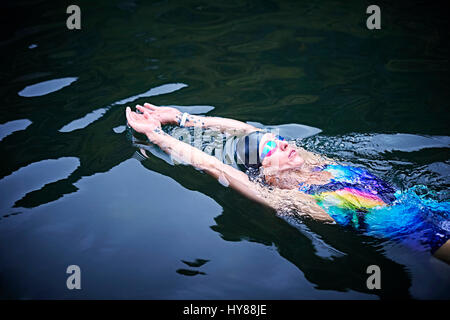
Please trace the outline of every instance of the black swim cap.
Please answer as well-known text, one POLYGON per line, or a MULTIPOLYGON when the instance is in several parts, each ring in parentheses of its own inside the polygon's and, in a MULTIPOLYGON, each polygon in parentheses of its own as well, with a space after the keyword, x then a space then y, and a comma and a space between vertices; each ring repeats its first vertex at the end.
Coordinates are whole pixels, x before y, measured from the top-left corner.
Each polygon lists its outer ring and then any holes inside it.
POLYGON ((261 165, 261 163, 259 151, 260 141, 266 132, 256 131, 242 137, 237 141, 235 150, 238 163, 243 165, 247 168, 259 168, 261 165))

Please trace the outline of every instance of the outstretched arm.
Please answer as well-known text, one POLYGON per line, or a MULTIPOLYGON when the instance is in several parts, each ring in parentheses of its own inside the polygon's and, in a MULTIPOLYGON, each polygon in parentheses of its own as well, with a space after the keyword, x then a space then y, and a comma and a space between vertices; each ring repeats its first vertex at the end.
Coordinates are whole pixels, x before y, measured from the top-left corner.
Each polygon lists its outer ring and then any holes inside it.
MULTIPOLYGON (((261 129, 237 120, 218 117, 207 117, 187 114, 184 124, 185 127, 196 127, 213 128, 223 132, 227 132, 233 134, 247 134, 256 131, 260 131, 261 129)), ((172 124, 179 125, 184 114, 175 108, 167 107, 158 107, 148 103, 144 103, 144 108, 148 110, 151 116, 159 120, 163 124, 172 124)), ((137 106, 140 111, 142 111, 143 106, 137 106)))
POLYGON ((250 181, 246 174, 230 166, 223 163, 219 160, 190 145, 176 139, 165 133, 161 129, 160 122, 150 116, 150 112, 144 108, 139 108, 144 114, 137 114, 127 107, 126 114, 129 125, 139 132, 147 135, 150 141, 158 146, 178 162, 189 164, 206 172, 224 184, 228 185, 250 199, 269 207, 277 211, 288 203, 290 203, 290 209, 295 209, 300 214, 306 215, 318 220, 330 222, 334 221, 326 212, 315 203, 311 196, 302 194, 295 190, 278 190, 277 194, 272 193, 255 183, 250 181))
POLYGON ((258 193, 246 174, 230 166, 223 163, 216 158, 205 153, 200 150, 174 138, 162 131, 159 122, 151 117, 149 111, 143 110, 143 114, 137 114, 128 107, 126 109, 126 115, 129 125, 137 131, 146 135, 152 143, 156 144, 164 151, 170 155, 177 161, 181 163, 187 163, 206 172, 223 183, 227 184, 234 189, 240 192, 249 198, 270 207, 272 206, 262 197, 258 193))

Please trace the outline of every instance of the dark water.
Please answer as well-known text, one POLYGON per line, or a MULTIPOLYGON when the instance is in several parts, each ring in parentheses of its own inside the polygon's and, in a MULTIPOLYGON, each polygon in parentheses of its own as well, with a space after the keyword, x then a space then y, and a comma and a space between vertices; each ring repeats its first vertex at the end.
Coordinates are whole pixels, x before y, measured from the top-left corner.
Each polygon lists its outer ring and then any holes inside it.
POLYGON ((78 1, 82 14, 82 30, 70 31, 65 27, 67 2, 27 1, 23 3, 1 2, 0 143, 2 162, 0 169, 0 297, 5 298, 48 298, 253 299, 366 299, 393 298, 448 299, 450 295, 450 268, 426 252, 417 252, 392 241, 375 239, 321 223, 291 224, 223 186, 201 172, 186 166, 173 166, 156 156, 139 162, 125 128, 124 107, 148 101, 158 105, 175 105, 186 110, 270 125, 298 124, 290 127, 299 137, 318 128, 322 132, 301 142, 310 149, 365 167, 403 189, 422 183, 444 200, 449 200, 450 168, 448 28, 446 11, 430 3, 377 3, 382 9, 382 30, 368 31, 365 26, 367 2, 353 1, 227 1, 221 4, 210 1, 78 1), (82 269, 82 291, 66 289, 66 268, 73 263, 82 269), (382 290, 374 291, 366 288, 366 267, 376 264, 382 269, 382 290))

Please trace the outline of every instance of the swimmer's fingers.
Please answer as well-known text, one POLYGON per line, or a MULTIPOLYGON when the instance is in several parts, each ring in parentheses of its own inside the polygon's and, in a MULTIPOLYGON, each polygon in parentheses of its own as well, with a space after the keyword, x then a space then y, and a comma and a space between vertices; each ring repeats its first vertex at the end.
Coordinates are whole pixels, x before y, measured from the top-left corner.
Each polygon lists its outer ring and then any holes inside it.
POLYGON ((156 115, 160 115, 169 113, 174 112, 178 112, 178 110, 174 108, 170 107, 163 107, 159 106, 159 107, 148 103, 144 103, 144 107, 151 113, 156 115))
POLYGON ((157 116, 159 115, 155 114, 151 111, 150 111, 143 107, 139 105, 136 105, 136 108, 144 114, 138 116, 143 116, 147 122, 152 123, 157 126, 161 126, 161 119, 157 116))
MULTIPOLYGON (((144 109, 150 114, 148 115, 152 115, 156 117, 157 117, 164 112, 165 107, 159 107, 151 106, 154 108, 148 108, 146 107, 142 109, 144 109)), ((140 108, 139 110, 141 110, 140 108)))
POLYGON ((151 110, 156 110, 158 107, 149 103, 144 103, 144 107, 151 110))
POLYGON ((160 122, 152 118, 146 119, 144 114, 139 114, 135 112, 131 111, 131 110, 128 106, 126 109, 126 115, 129 126, 131 126, 135 131, 146 134, 152 131, 157 128, 160 128, 160 122))
POLYGON ((126 107, 126 117, 129 124, 131 125, 131 124, 134 120, 132 116, 132 112, 130 107, 126 107))
POLYGON ((163 120, 166 120, 162 117, 162 113, 159 111, 164 111, 162 110, 150 110, 143 107, 139 105, 137 105, 136 108, 144 114, 145 119, 150 120, 155 120, 159 122, 160 123, 164 123, 168 122, 163 120))
POLYGON ((131 108, 129 107, 126 108, 126 113, 127 119, 130 124, 137 124, 141 119, 142 121, 142 115, 138 114, 135 112, 131 111, 131 108))
POLYGON ((137 123, 138 119, 137 118, 137 114, 134 112, 128 107, 127 114, 127 119, 130 126, 135 127, 137 123))
POLYGON ((149 119, 151 115, 150 111, 147 109, 139 105, 136 105, 136 109, 137 109, 142 112, 145 119, 149 120, 149 119))
POLYGON ((127 107, 126 110, 126 115, 127 121, 129 126, 136 130, 137 126, 137 124, 134 114, 135 116, 135 113, 131 111, 130 107, 127 107))

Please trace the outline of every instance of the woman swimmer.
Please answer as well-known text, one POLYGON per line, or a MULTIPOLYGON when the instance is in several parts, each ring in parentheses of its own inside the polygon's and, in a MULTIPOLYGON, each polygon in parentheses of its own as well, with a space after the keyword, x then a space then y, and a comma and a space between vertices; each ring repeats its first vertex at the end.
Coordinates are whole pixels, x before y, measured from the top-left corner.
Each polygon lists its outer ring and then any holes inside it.
POLYGON ((305 215, 317 220, 344 225, 360 230, 368 234, 401 239, 413 232, 420 235, 421 243, 426 245, 436 257, 450 264, 450 216, 450 203, 422 199, 414 193, 402 201, 405 195, 395 190, 390 185, 363 169, 350 166, 340 165, 331 160, 290 144, 282 138, 245 123, 236 120, 214 117, 204 117, 182 113, 175 108, 159 107, 147 103, 142 106, 136 106, 139 113, 126 108, 126 116, 129 124, 135 131, 145 134, 149 140, 174 158, 202 170, 253 200, 272 208, 278 212, 293 212, 297 215, 305 215), (243 135, 235 144, 235 156, 246 169, 258 169, 263 179, 263 183, 251 179, 247 174, 192 146, 176 139, 161 130, 161 125, 172 124, 187 127, 199 126, 205 128, 210 128, 233 135, 243 135))

